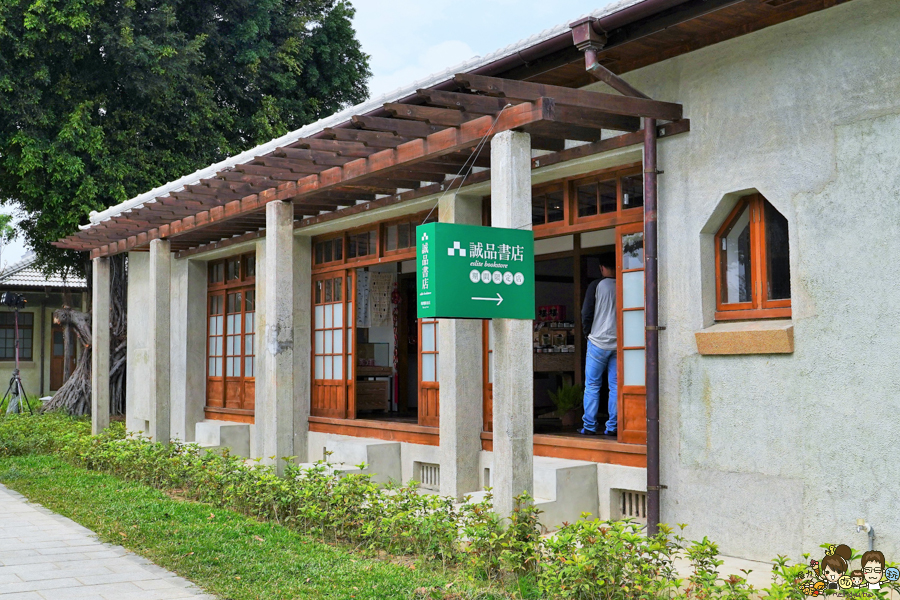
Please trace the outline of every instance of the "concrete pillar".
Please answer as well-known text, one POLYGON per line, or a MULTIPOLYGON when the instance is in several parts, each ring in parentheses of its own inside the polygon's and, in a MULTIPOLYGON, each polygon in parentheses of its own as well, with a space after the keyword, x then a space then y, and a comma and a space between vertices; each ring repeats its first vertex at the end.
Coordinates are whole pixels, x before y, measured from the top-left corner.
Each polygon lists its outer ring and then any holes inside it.
POLYGON ((108 257, 93 258, 92 275, 93 279, 92 326, 92 432, 95 436, 108 427, 110 408, 109 374, 110 368, 110 265, 108 257))
MULTIPOLYGON (((461 499, 467 494, 479 490, 479 457, 481 450, 481 433, 483 429, 482 342, 482 321, 471 319, 439 319, 440 385, 440 494, 461 499)), ((439 205, 439 222, 482 225, 482 199, 449 194, 441 199, 439 205)))
POLYGON ((256 434, 262 449, 262 460, 275 463, 279 474, 283 472, 285 463, 281 458, 294 455, 294 319, 294 270, 293 205, 289 202, 274 201, 266 205, 265 267, 263 275, 265 282, 265 338, 263 375, 264 399, 262 410, 257 406, 256 422, 257 426, 256 434))
POLYGON ((171 437, 170 369, 171 349, 170 343, 171 295, 171 276, 172 258, 169 240, 158 239, 150 241, 149 274, 149 376, 149 406, 150 410, 149 429, 149 436, 153 441, 168 444, 171 437))
POLYGON ((172 439, 188 442, 195 441, 196 423, 204 420, 206 373, 207 293, 207 267, 204 261, 181 259, 172 262, 171 323, 170 327, 171 335, 170 345, 172 439))
MULTIPOLYGON (((493 390, 493 469, 491 475, 494 491, 494 511, 503 516, 510 515, 514 507, 514 497, 524 492, 533 493, 533 395, 532 322, 527 320, 495 319, 491 322, 494 343, 493 352, 494 367, 493 390)), ((521 132, 506 131, 495 136, 491 143, 491 226, 504 228, 531 229, 531 156, 530 135, 521 132)))
POLYGON ((297 342, 296 349, 293 353, 294 414, 293 429, 293 453, 300 462, 308 462, 308 438, 312 388, 311 353, 310 345, 312 322, 311 314, 312 296, 311 270, 312 266, 312 245, 310 236, 295 236, 293 243, 293 314, 294 338, 297 342))

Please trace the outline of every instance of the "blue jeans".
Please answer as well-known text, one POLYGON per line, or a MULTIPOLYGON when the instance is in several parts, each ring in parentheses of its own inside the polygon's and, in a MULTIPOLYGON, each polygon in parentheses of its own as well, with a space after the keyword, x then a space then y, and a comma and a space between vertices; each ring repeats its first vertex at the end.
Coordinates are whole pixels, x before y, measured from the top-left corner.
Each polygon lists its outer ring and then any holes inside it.
POLYGON ((609 418, 604 428, 608 432, 617 431, 617 358, 615 350, 603 350, 588 341, 588 346, 585 371, 584 414, 583 420, 584 428, 593 431, 598 431, 597 415, 599 406, 599 398, 603 373, 608 368, 608 379, 609 391, 608 406, 609 418))

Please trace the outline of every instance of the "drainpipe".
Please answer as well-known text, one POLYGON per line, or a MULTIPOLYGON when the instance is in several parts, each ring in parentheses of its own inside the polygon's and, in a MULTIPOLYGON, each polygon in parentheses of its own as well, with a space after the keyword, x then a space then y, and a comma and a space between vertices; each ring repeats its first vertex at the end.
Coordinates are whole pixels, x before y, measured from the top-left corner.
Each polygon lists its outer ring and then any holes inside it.
POLYGON ((48 293, 45 287, 44 296, 41 301, 40 322, 40 365, 39 370, 40 374, 39 379, 39 393, 38 397, 44 397, 45 381, 45 312, 48 293))
MULTIPOLYGON (((655 119, 643 118, 644 134, 643 161, 644 205, 645 329, 645 355, 647 430, 647 533, 652 536, 658 533, 660 517, 660 492, 665 486, 660 486, 659 441, 659 346, 658 287, 657 206, 657 128, 655 119)), ((588 17, 571 24, 574 44, 585 53, 586 71, 625 96, 650 98, 598 63, 597 55, 608 39, 596 19, 588 17)))
POLYGON ((657 131, 655 119, 644 118, 644 248, 645 282, 645 323, 647 442, 648 535, 655 535, 658 531, 660 516, 660 482, 659 445, 659 337, 658 302, 659 298, 658 279, 657 212, 657 131))

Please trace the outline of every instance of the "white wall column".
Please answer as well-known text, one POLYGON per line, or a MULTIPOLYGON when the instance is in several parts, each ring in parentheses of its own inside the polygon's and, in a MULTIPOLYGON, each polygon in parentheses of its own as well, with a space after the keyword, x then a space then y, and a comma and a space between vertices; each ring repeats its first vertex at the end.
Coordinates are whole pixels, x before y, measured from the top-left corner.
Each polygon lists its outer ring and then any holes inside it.
POLYGON ((92 317, 92 400, 91 408, 92 420, 92 432, 95 436, 108 427, 110 408, 109 374, 110 368, 110 263, 108 257, 93 258, 92 273, 93 282, 92 317))
POLYGON ((256 406, 256 437, 263 461, 272 462, 272 455, 279 474, 283 472, 285 464, 282 458, 295 455, 294 440, 294 280, 294 268, 293 205, 289 202, 274 201, 266 204, 266 224, 264 278, 265 325, 262 372, 263 404, 256 406))
MULTIPOLYGON (((440 494, 462 499, 466 494, 479 490, 479 457, 481 450, 481 433, 483 429, 482 340, 482 321, 473 319, 439 319, 440 387, 440 494)), ((482 201, 480 197, 467 197, 449 193, 439 201, 439 222, 475 225, 482 225, 482 201)))
MULTIPOLYGON (((494 491, 494 511, 503 516, 511 514, 516 496, 526 492, 533 495, 533 395, 532 322, 527 320, 493 319, 491 323, 494 344, 493 351, 494 368, 493 387, 493 470, 491 475, 494 491)), ((531 229, 531 147, 529 134, 511 131, 505 131, 495 136, 491 143, 491 226, 504 228, 531 229)))
POLYGON ((171 435, 170 353, 171 285, 171 277, 172 259, 169 240, 158 239, 150 241, 149 274, 149 371, 150 379, 149 383, 150 403, 149 436, 154 442, 169 443, 171 435))
POLYGON ((171 391, 172 439, 190 442, 195 440, 196 424, 204 419, 206 374, 207 292, 207 267, 204 261, 181 259, 172 262, 171 330, 171 391))
POLYGON ((308 462, 308 447, 309 419, 311 408, 312 379, 311 366, 311 350, 310 346, 312 321, 311 315, 312 297, 311 269, 312 265, 312 244, 310 236, 293 236, 293 278, 292 287, 294 340, 298 341, 293 356, 293 387, 294 410, 293 431, 293 455, 298 457, 299 462, 308 462))

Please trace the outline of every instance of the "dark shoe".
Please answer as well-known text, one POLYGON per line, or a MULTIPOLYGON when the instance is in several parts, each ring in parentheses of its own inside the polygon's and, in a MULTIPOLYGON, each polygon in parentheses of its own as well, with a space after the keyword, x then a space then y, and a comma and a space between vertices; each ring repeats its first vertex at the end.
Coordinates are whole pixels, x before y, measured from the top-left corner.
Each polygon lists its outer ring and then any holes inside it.
POLYGON ((590 430, 585 428, 577 429, 577 433, 581 435, 588 436, 595 436, 599 434, 595 431, 590 430))
POLYGON ((615 431, 604 431, 601 435, 605 437, 617 438, 617 430, 613 430, 615 431))

